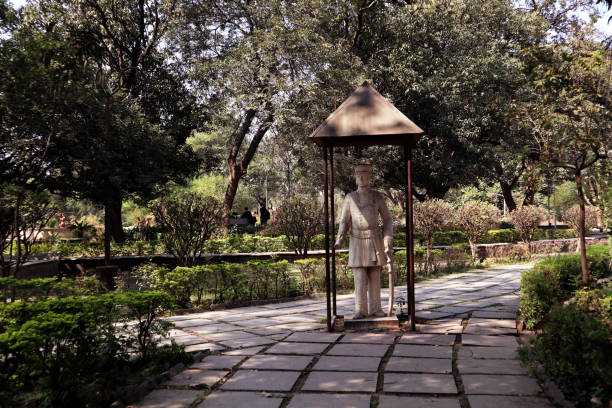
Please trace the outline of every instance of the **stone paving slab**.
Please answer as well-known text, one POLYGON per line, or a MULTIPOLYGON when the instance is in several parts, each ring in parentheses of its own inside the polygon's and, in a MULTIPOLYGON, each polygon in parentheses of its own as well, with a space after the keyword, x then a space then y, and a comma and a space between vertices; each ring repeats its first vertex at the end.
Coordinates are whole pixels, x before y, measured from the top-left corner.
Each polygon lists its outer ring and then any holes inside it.
POLYGON ((454 344, 455 339, 455 335, 436 334, 416 333, 404 333, 398 343, 401 344, 414 344, 437 345, 445 345, 449 346, 454 344))
POLYGON ((516 318, 516 313, 514 312, 491 311, 485 311, 476 311, 472 313, 472 317, 483 318, 490 318, 511 319, 516 318))
POLYGON ((324 393, 326 394, 307 393, 309 394, 298 394, 294 395, 287 408, 369 408, 371 396, 367 395, 358 395, 336 394, 324 393))
POLYGON ((284 354, 307 355, 312 355, 321 353, 327 348, 329 344, 323 343, 301 343, 279 342, 273 346, 264 353, 269 354, 284 354))
POLYGON ((192 387, 200 385, 205 385, 212 386, 222 378, 229 373, 225 371, 202 370, 198 369, 186 369, 163 384, 165 385, 186 386, 192 387))
POLYGON ((462 375, 462 379, 466 394, 512 395, 526 396, 527 395, 536 395, 541 392, 540 388, 536 381, 532 378, 527 376, 511 375, 462 375))
POLYGON ((219 341, 219 343, 228 348, 252 347, 256 346, 265 345, 276 343, 277 340, 269 337, 262 337, 257 336, 253 337, 250 337, 242 339, 231 340, 219 341))
POLYGON ((438 374, 426 374, 404 373, 397 374, 389 373, 384 375, 384 381, 383 392, 407 393, 430 394, 456 394, 457 391, 454 379, 452 375, 438 374))
POLYGON ((251 333, 263 336, 279 334, 283 334, 288 335, 292 333, 292 332, 286 329, 276 326, 269 326, 271 327, 257 328, 250 328, 244 329, 250 333, 251 333))
POLYGON ((498 408, 552 408, 553 406, 549 401, 543 398, 535 397, 498 396, 470 395, 468 398, 471 408, 489 408, 493 407, 498 408))
MULTIPOLYGON (((201 324, 194 326, 184 327, 187 329, 194 332, 206 334, 211 334, 219 332, 239 330, 241 327, 230 324, 220 323, 216 323, 214 324, 201 324)), ((187 322, 192 322, 190 321, 184 321, 187 322)))
POLYGON ((300 375, 300 372, 281 371, 239 370, 220 387, 224 390, 245 390, 250 391, 254 390, 261 391, 283 391, 287 392, 291 390, 294 384, 300 375))
POLYGON ((370 371, 377 372, 382 358, 374 357, 365 357, 331 356, 326 355, 321 357, 319 361, 314 366, 311 370, 316 371, 370 371))
POLYGON ((436 398, 432 398, 414 397, 404 396, 382 395, 379 399, 379 408, 409 408, 413 407, 418 408, 460 408, 460 403, 458 399, 436 398))
POLYGON ((284 396, 276 394, 271 394, 251 392, 225 392, 217 391, 207 396, 205 400, 196 407, 199 408, 235 408, 239 407, 258 408, 278 408, 282 403, 284 396))
POLYGON ((238 331, 233 331, 217 333, 207 333, 203 335, 206 339, 213 341, 234 340, 238 339, 242 339, 256 336, 252 333, 244 332, 246 331, 236 330, 238 331))
POLYGON ((452 347, 448 346, 417 345, 405 344, 397 344, 393 352, 393 356, 413 357, 424 358, 452 358, 452 347))
POLYGON ((337 333, 319 332, 296 332, 287 337, 284 341, 289 342, 304 342, 327 343, 331 343, 336 341, 342 334, 337 333))
POLYGON ((472 326, 468 326, 463 333, 470 334, 494 335, 517 335, 517 329, 498 327, 473 326, 472 326))
POLYGON ((245 358, 242 356, 218 355, 209 355, 200 362, 191 365, 190 368, 196 369, 229 370, 234 366, 241 362, 245 358))
POLYGON ((393 357, 390 358, 386 366, 385 372, 412 372, 431 373, 448 374, 452 373, 452 363, 451 359, 423 358, 393 357))
POLYGON ((182 344, 186 346, 190 346, 190 345, 206 343, 208 342, 208 340, 192 335, 188 335, 190 336, 182 336, 178 338, 174 338, 177 344, 182 344))
POLYGON ((462 337, 462 344, 465 345, 477 346, 498 347, 517 347, 518 345, 517 338, 513 336, 503 336, 481 335, 464 334, 462 337))
POLYGON ((189 390, 182 390, 160 389, 158 390, 154 390, 145 397, 141 403, 134 405, 139 408, 185 408, 190 406, 203 391, 189 390))
POLYGON ((349 391, 358 392, 375 392, 377 382, 378 374, 374 372, 340 372, 312 371, 301 389, 307 391, 314 391, 345 392, 349 391))
POLYGON ((444 312, 436 311, 431 311, 428 310, 424 311, 417 311, 417 317, 421 318, 422 319, 437 319, 446 317, 454 315, 455 313, 444 312))
POLYGON ((276 320, 282 322, 315 322, 320 320, 313 315, 303 314, 288 314, 290 315, 286 315, 274 316, 274 320, 276 320))
POLYGON ((304 331, 317 330, 321 329, 326 328, 326 324, 318 323, 312 323, 304 322, 302 323, 285 323, 278 326, 278 327, 289 330, 294 331, 304 331))
POLYGON ((377 333, 357 332, 355 333, 348 333, 341 339, 340 343, 357 343, 380 344, 393 344, 395 340, 396 335, 389 333, 377 333))
POLYGON ((233 356, 249 356, 254 355, 260 352, 263 348, 263 346, 261 347, 253 347, 247 348, 228 351, 227 351, 223 353, 224 355, 233 356))
POLYGON ((250 315, 246 315, 234 314, 236 315, 225 316, 218 319, 219 321, 226 322, 232 322, 251 319, 254 318, 250 315))
POLYGON ((309 365, 313 358, 312 356, 281 355, 254 355, 241 365, 241 369, 279 370, 303 371, 309 365))
POLYGON ((459 360, 460 359, 518 359, 518 354, 515 347, 480 347, 462 346, 459 350, 458 355, 459 360))
POLYGON ((225 347, 212 343, 203 343, 199 344, 192 345, 185 347, 185 351, 188 352, 202 351, 205 350, 216 351, 225 350, 225 347))
POLYGON ((496 359, 459 359, 457 362, 457 366, 460 374, 501 374, 524 375, 526 372, 525 368, 522 366, 520 360, 496 359))
POLYGON ((255 328, 273 326, 279 325, 283 323, 279 321, 267 318, 260 318, 256 319, 252 319, 238 321, 231 323, 242 327, 255 328))
POLYGON ((482 318, 476 318, 472 317, 468 323, 468 327, 471 326, 495 327, 500 328, 512 328, 512 329, 516 328, 516 323, 515 319, 504 319, 482 318))
POLYGON ((327 355, 355 356, 378 357, 384 356, 390 346, 386 345, 362 344, 356 344, 348 343, 346 344, 336 344, 328 351, 327 355))
POLYGON ((460 334, 463 330, 463 326, 460 324, 448 324, 450 325, 442 324, 425 324, 419 327, 419 331, 422 333, 443 334, 460 334))

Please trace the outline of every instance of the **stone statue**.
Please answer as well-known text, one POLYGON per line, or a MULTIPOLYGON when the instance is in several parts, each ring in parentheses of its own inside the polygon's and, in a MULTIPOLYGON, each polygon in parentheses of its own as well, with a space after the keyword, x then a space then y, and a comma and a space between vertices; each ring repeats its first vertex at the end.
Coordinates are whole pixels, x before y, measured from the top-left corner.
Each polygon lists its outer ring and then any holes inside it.
POLYGON ((392 218, 381 192, 370 189, 371 165, 359 165, 354 168, 358 189, 346 196, 343 205, 337 240, 335 244, 335 248, 340 248, 348 235, 350 234, 348 267, 353 267, 355 292, 355 314, 352 319, 359 319, 368 316, 380 317, 385 316, 381 306, 380 287, 380 274, 383 265, 387 264, 391 265, 393 246, 393 229, 392 218), (382 218, 383 224, 383 232, 379 226, 379 213, 382 218))

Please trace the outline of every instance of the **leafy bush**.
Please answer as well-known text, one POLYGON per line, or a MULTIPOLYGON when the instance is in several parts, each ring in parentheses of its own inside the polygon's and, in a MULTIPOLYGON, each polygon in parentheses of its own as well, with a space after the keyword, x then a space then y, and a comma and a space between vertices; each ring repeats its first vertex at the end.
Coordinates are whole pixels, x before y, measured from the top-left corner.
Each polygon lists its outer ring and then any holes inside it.
MULTIPOLYGON (((547 258, 535 265, 532 270, 523 272, 521 282, 521 302, 520 313, 528 329, 540 328, 546 317, 553 306, 572 297, 577 289, 582 286, 581 277, 580 255, 574 254, 547 258)), ((611 274, 612 270, 610 263, 611 259, 610 246, 600 245, 595 245, 587 248, 588 269, 595 280, 611 274)))
POLYGON ((302 292, 306 295, 311 295, 319 289, 321 288, 325 288, 325 276, 326 272, 325 267, 325 258, 309 258, 307 259, 301 259, 294 262, 298 267, 301 275, 301 284, 302 292))
POLYGON ((160 198, 152 204, 151 209, 158 224, 164 228, 162 239, 168 251, 174 255, 181 266, 192 266, 203 251, 205 243, 220 225, 223 217, 223 208, 221 202, 210 196, 205 197, 192 192, 186 192, 160 198))
POLYGON ((444 201, 439 199, 434 199, 423 202, 416 202, 414 208, 414 228, 423 235, 427 249, 425 263, 425 273, 428 274, 432 260, 432 248, 434 237, 434 233, 444 230, 449 226, 452 218, 452 206, 444 201))
POLYGON ((278 208, 277 215, 278 218, 277 227, 281 233, 285 236, 288 246, 293 249, 296 253, 305 256, 311 247, 312 241, 315 236, 320 233, 323 228, 322 211, 318 204, 313 200, 303 197, 296 197, 282 202, 278 208))
MULTIPOLYGON (((136 321, 135 327, 137 331, 136 337, 138 349, 142 358, 146 358, 149 356, 151 349, 155 347, 157 338, 162 337, 167 337, 169 330, 173 325, 172 323, 159 319, 164 313, 175 308, 175 305, 171 297, 166 293, 158 291, 143 291, 145 292, 125 293, 117 295, 115 299, 118 304, 124 307, 121 318, 124 322, 123 328, 128 331, 131 327, 129 322, 136 321)), ((128 347, 132 348, 132 341, 128 341, 128 347)))
POLYGON ((454 220, 455 224, 465 231, 471 249, 473 262, 477 260, 477 249, 476 244, 477 240, 486 234, 488 230, 497 224, 499 217, 499 210, 494 206, 485 202, 475 201, 469 201, 457 209, 454 220))
POLYGON ((101 292, 102 288, 97 278, 91 277, 76 280, 74 279, 41 278, 26 280, 22 280, 11 277, 0 278, 0 301, 7 302, 34 300, 45 300, 51 297, 61 297, 70 296, 87 295, 101 292))
POLYGON ((178 267, 172 270, 165 268, 159 268, 155 271, 158 277, 156 287, 168 294, 180 307, 203 306, 220 303, 232 303, 255 300, 276 299, 296 295, 296 284, 289 273, 289 261, 263 261, 253 260, 245 263, 223 263, 192 267, 178 267))
POLYGON ((543 211, 537 207, 525 205, 511 212, 510 216, 516 230, 525 244, 528 254, 531 255, 531 249, 530 245, 536 230, 538 226, 544 217, 543 211))
POLYGON ((535 347, 536 356, 543 364, 548 374, 552 377, 568 397, 577 402, 578 407, 591 407, 590 399, 597 396, 603 402, 602 406, 608 406, 612 397, 612 345, 609 341, 612 337, 612 328, 601 319, 589 313, 580 306, 575 304, 571 304, 566 307, 556 306, 551 312, 541 334, 537 336, 535 347))
POLYGON ((55 406, 107 406, 113 396, 112 392, 132 367, 140 368, 147 360, 155 346, 155 336, 165 334, 170 324, 159 321, 159 315, 173 306, 167 294, 156 292, 142 292, 122 295, 109 294, 86 296, 71 296, 46 300, 16 302, 0 304, 0 352, 3 357, 0 361, 0 381, 3 385, 0 398, 10 405, 55 406), (132 355, 135 348, 140 354, 132 355))

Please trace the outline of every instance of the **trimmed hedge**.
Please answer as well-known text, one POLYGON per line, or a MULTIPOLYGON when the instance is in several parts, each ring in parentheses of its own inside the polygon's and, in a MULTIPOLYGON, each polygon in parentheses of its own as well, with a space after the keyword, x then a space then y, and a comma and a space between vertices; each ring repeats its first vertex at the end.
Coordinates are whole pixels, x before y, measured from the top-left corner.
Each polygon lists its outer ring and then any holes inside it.
MULTIPOLYGON (((254 235, 246 234, 232 234, 225 238, 215 238, 206 242, 203 252, 212 253, 240 253, 263 252, 279 252, 292 251, 287 246, 284 236, 271 236, 263 234, 254 235)), ((65 257, 91 257, 104 255, 103 244, 98 242, 36 244, 33 249, 33 253, 59 253, 65 257)), ((123 243, 111 243, 111 256, 132 255, 151 255, 165 253, 164 244, 157 240, 149 241, 132 241, 128 240, 123 243)), ((516 230, 512 229, 489 230, 487 235, 477 242, 481 244, 520 242, 520 237, 516 230)), ((448 246, 468 242, 466 234, 462 231, 435 232, 433 244, 437 246, 448 246)), ((577 236, 574 229, 536 229, 533 240, 574 238, 577 236)), ((318 234, 313 238, 311 250, 324 250, 324 234, 318 234)), ((394 246, 405 246, 406 232, 395 231, 394 236, 394 246)), ((423 245, 423 236, 416 231, 413 238, 423 245)))
MULTIPOLYGON (((18 301, 0 304, 0 381, 3 385, 0 395, 0 401, 9 406, 36 406, 89 407, 108 406, 117 396, 118 388, 128 373, 140 372, 151 359, 159 338, 166 335, 172 324, 159 319, 160 314, 172 309, 174 305, 171 297, 167 293, 151 291, 125 294, 106 294, 87 296, 73 296, 43 300, 18 301)), ((187 357, 182 350, 172 346, 173 353, 163 352, 165 359, 187 361, 187 357)))

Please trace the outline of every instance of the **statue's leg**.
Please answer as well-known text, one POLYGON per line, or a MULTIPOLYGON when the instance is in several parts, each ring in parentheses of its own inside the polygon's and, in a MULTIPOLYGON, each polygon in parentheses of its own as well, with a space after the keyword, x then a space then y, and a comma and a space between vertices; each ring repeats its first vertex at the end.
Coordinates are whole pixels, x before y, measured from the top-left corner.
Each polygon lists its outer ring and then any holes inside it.
POLYGON ((367 268, 363 267, 357 267, 353 268, 354 275, 355 297, 355 314, 353 319, 362 318, 368 315, 368 304, 367 297, 368 277, 367 268))
POLYGON ((381 292, 380 279, 381 267, 376 266, 374 267, 368 267, 368 274, 367 272, 368 280, 368 308, 369 312, 368 315, 384 316, 381 305, 381 301, 380 290, 381 292))

